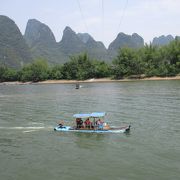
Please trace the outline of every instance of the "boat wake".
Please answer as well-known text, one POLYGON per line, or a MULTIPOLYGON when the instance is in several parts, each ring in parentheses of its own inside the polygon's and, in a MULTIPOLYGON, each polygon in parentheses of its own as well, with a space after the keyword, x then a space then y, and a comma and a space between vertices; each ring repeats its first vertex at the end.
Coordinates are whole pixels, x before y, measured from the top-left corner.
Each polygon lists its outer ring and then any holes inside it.
POLYGON ((38 122, 31 122, 27 124, 32 125, 42 125, 40 126, 44 125, 44 123, 38 122))
POLYGON ((16 130, 29 129, 37 130, 40 129, 44 129, 45 127, 40 126, 42 127, 22 127, 18 126, 20 127, 0 127, 0 129, 11 130, 16 130))
POLYGON ((23 133, 29 133, 37 131, 38 130, 25 130, 27 131, 23 131, 23 133))
POLYGON ((21 132, 25 133, 28 133, 41 130, 50 130, 51 128, 51 131, 53 127, 51 126, 18 126, 14 127, 0 127, 1 130, 12 130, 10 131, 15 130, 24 130, 21 132))

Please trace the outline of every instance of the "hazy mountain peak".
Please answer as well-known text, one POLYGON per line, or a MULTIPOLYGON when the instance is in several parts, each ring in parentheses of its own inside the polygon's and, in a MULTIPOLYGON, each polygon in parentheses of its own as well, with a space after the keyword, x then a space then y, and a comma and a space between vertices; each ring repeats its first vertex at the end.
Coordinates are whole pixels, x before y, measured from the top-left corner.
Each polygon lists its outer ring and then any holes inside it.
POLYGON ((74 31, 68 26, 66 26, 63 32, 63 35, 70 34, 76 34, 75 31, 74 31))
POLYGON ((134 34, 133 32, 132 37, 141 37, 139 34, 135 33, 134 34))
POLYGON ((87 43, 90 39, 93 40, 95 40, 91 37, 93 36, 91 36, 87 33, 79 33, 77 34, 79 38, 80 38, 83 43, 87 43))
POLYGON ((26 40, 26 41, 30 47, 38 43, 43 44, 51 43, 51 44, 56 42, 54 35, 51 30, 46 24, 42 23, 39 21, 35 19, 30 19, 27 24, 24 37, 26 40))
POLYGON ((13 20, 6 16, 2 15, 0 15, 0 62, 7 65, 11 67, 19 67, 24 63, 26 63, 30 61, 31 59, 31 57, 29 49, 18 27, 13 20))
POLYGON ((110 50, 112 49, 117 51, 118 49, 123 47, 126 46, 132 48, 138 48, 143 46, 144 45, 144 41, 143 38, 136 33, 134 33, 131 35, 126 34, 122 32, 120 32, 117 36, 115 40, 110 44, 108 49, 110 50))
POLYGON ((155 45, 159 46, 166 45, 175 39, 174 38, 172 35, 166 35, 168 36, 162 35, 161 36, 153 38, 152 44, 155 45))

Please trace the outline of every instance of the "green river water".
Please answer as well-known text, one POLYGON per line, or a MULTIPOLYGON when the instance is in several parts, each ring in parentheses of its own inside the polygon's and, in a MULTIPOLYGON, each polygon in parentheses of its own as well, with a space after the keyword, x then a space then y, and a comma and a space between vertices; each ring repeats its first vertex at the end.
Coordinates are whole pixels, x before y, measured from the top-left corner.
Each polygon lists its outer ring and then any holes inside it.
POLYGON ((30 85, 0 85, 0 180, 157 180, 176 180, 180 179, 180 81, 176 80, 169 81, 142 81, 111 83, 84 83, 79 90, 75 90, 75 84, 30 85), (132 128, 130 134, 91 134, 67 132, 54 132, 53 128, 61 118, 65 123, 70 125, 73 121, 72 114, 77 113, 94 112, 107 111, 107 120, 109 124, 115 126, 131 124, 132 128))

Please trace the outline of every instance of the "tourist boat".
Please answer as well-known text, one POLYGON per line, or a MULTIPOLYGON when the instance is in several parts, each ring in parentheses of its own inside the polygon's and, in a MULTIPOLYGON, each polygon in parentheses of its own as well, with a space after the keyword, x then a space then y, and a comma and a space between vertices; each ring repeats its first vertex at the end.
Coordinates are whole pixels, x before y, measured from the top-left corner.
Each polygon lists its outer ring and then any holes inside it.
POLYGON ((74 114, 73 116, 75 119, 76 126, 66 126, 61 123, 58 126, 54 127, 55 132, 56 131, 69 132, 75 132, 92 133, 126 133, 130 131, 130 125, 122 127, 110 127, 104 120, 106 113, 104 112, 92 112, 94 113, 86 114, 74 114))

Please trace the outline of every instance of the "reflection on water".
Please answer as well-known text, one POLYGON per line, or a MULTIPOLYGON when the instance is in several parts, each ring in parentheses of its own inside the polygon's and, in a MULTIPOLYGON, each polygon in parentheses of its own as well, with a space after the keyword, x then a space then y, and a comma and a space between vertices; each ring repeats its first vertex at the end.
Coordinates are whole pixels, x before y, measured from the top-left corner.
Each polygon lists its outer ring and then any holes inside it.
POLYGON ((98 179, 138 179, 178 179, 180 176, 179 156, 180 158, 180 81, 138 81, 136 82, 108 83, 86 83, 77 91, 73 84, 39 85, 26 85, 0 86, 0 169, 1 179, 6 180, 17 179, 19 180, 24 179, 28 180, 35 179, 53 180, 60 179, 98 179), (125 125, 131 123, 132 129, 129 134, 99 134, 58 132, 54 132, 53 128, 57 123, 61 119, 69 125, 73 124, 72 115, 76 113, 87 113, 97 111, 104 111, 108 113, 106 119, 109 124, 116 126, 125 125))

